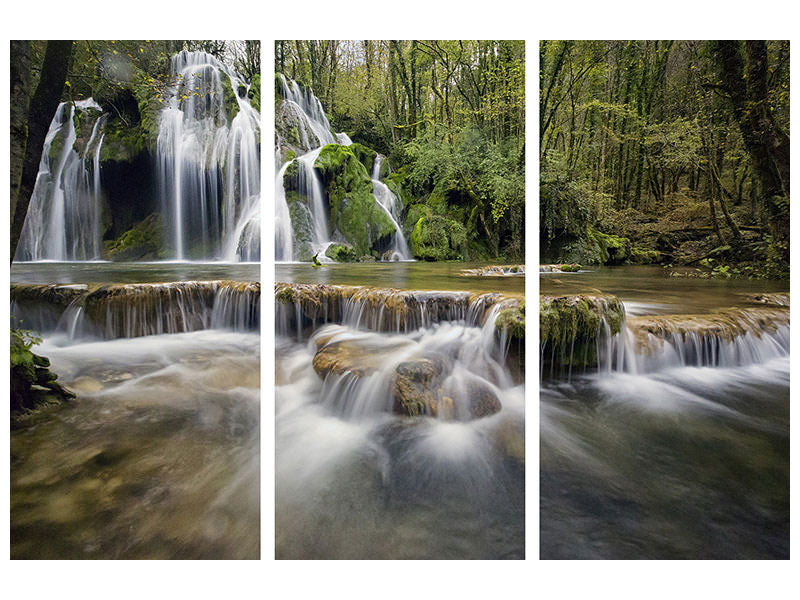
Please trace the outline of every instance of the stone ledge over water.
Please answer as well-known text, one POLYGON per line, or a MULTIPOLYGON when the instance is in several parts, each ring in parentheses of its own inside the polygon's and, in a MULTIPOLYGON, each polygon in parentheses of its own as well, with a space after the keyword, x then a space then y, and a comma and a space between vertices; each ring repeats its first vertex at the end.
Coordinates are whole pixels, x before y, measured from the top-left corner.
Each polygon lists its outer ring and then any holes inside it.
POLYGON ((11 285, 12 317, 26 328, 42 331, 62 331, 72 337, 83 335, 108 339, 136 337, 168 333, 180 333, 212 328, 231 328, 239 330, 257 330, 260 322, 260 283, 220 280, 155 283, 98 285, 16 284, 11 285))
MULTIPOLYGON (((497 293, 478 293, 463 291, 425 291, 340 285, 291 283, 275 282, 276 312, 276 326, 280 334, 307 337, 316 327, 325 323, 339 323, 357 328, 375 331, 406 332, 448 321, 466 321, 469 325, 482 326, 492 308, 497 306, 500 311, 524 306, 523 296, 497 293)), ((521 328, 519 319, 514 320, 516 338, 524 329, 524 311, 521 328)))

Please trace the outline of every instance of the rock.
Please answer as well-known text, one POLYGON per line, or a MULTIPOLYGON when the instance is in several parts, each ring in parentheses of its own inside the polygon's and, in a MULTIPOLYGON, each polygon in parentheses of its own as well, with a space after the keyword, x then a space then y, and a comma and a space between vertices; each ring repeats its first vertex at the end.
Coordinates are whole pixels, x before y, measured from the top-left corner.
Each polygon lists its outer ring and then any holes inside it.
POLYGON ((343 375, 347 374, 359 378, 369 375, 378 370, 385 361, 385 357, 360 344, 356 341, 350 340, 336 342, 322 341, 318 340, 320 348, 314 357, 312 364, 318 375, 323 379, 332 374, 337 375, 343 375))
POLYGON ((487 385, 475 381, 468 384, 469 404, 470 414, 472 418, 479 418, 491 415, 500 411, 502 407, 500 401, 492 389, 487 385))
POLYGON ((412 416, 425 415, 438 416, 440 410, 441 396, 437 391, 441 388, 441 381, 445 366, 444 359, 437 358, 424 358, 401 363, 396 367, 393 388, 394 401, 393 408, 394 413, 412 416))
POLYGON ((82 376, 72 382, 71 387, 77 392, 83 394, 91 394, 99 392, 103 389, 103 385, 94 378, 86 376, 82 376))
POLYGON ((333 260, 337 262, 356 262, 358 259, 358 255, 356 251, 352 246, 345 244, 331 244, 326 250, 325 255, 333 260))
POLYGON ((108 256, 111 260, 122 261, 154 260, 163 257, 164 253, 161 220, 159 214, 153 213, 115 240, 106 242, 106 248, 108 256))
POLYGON ((366 168, 359 160, 350 147, 337 144, 328 144, 322 149, 315 163, 315 167, 321 174, 328 196, 330 208, 329 226, 354 248, 358 256, 368 254, 388 239, 395 231, 392 221, 374 199, 371 178, 366 168))

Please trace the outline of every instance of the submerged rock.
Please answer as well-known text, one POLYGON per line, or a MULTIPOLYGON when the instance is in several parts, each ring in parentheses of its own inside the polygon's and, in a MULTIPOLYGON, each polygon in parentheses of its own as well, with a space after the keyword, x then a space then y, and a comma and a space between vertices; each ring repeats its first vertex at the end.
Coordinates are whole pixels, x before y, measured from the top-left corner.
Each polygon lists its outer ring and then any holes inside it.
POLYGON ((472 269, 464 269, 460 272, 462 276, 516 276, 525 274, 525 267, 524 263, 519 265, 493 265, 472 269))

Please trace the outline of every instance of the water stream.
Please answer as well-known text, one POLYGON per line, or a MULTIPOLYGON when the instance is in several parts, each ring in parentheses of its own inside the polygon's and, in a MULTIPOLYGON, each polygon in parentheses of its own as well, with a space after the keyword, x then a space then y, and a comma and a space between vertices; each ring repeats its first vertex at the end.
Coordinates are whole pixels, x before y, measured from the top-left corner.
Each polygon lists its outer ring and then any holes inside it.
MULTIPOLYGON (((66 404, 46 406, 17 422, 11 432, 11 556, 15 558, 258 558, 260 551, 260 462, 259 458, 260 370, 260 292, 257 284, 215 280, 221 265, 195 266, 193 274, 187 264, 117 265, 105 263, 31 263, 12 267, 12 324, 40 330, 44 341, 33 350, 48 358, 60 382, 78 395, 66 404), (52 270, 63 272, 54 285, 52 270), (174 282, 159 283, 165 274, 174 282), (150 277, 155 283, 140 283, 150 277)), ((240 265, 242 277, 258 266, 240 265)))
POLYGON ((524 558, 524 387, 518 370, 512 371, 506 340, 494 330, 500 306, 497 294, 474 295, 467 292, 403 292, 363 288, 351 295, 350 288, 318 288, 313 285, 297 287, 298 301, 276 303, 276 558, 437 558, 524 558), (412 388, 419 404, 405 405, 406 386, 412 388))
POLYGON ((628 314, 620 334, 599 336, 596 368, 563 370, 542 378, 540 397, 540 549, 542 558, 719 558, 787 558, 789 550, 789 337, 788 306, 759 306, 752 294, 786 293, 786 283, 666 278, 660 268, 631 267, 572 274, 559 273, 542 276, 542 294, 605 292, 618 294, 628 314))
POLYGON ((161 115, 157 145, 158 174, 162 200, 162 208, 173 258, 180 260, 190 258, 258 261, 260 251, 260 172, 259 151, 260 115, 250 104, 247 94, 248 86, 235 71, 205 52, 183 51, 172 57, 171 70, 173 85, 161 115), (236 116, 229 115, 230 105, 226 98, 226 90, 235 97, 236 116))

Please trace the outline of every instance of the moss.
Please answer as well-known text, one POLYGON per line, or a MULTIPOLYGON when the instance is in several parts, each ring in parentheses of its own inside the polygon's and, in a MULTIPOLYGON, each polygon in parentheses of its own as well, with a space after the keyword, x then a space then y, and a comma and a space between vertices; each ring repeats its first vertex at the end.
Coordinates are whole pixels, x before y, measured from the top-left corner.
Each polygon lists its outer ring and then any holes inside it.
POLYGON ((625 316, 623 304, 615 296, 590 296, 571 296, 557 297, 541 296, 540 301, 540 340, 543 344, 548 343, 563 347, 572 343, 574 339, 594 340, 599 333, 601 323, 604 319, 609 327, 612 335, 620 332, 625 316))
POLYGON ((370 176, 372 174, 375 158, 377 157, 377 152, 370 148, 359 143, 352 143, 349 147, 357 158, 364 166, 370 176))
POLYGON ((576 272, 580 271, 581 267, 581 265, 576 263, 571 263, 573 264, 562 264, 560 268, 561 272, 576 272))
POLYGON ((34 345, 41 343, 41 338, 33 332, 19 329, 10 329, 10 409, 12 418, 33 409, 46 402, 60 402, 76 397, 73 393, 56 383, 58 376, 49 370, 50 362, 47 358, 34 353, 31 349, 34 345))
POLYGON ((327 249, 325 253, 326 256, 337 262, 358 262, 358 254, 356 250, 350 246, 341 244, 331 244, 327 249))
POLYGON ((647 249, 637 246, 632 246, 630 253, 630 262, 637 264, 653 264, 661 262, 661 254, 657 250, 647 249))
POLYGON ((498 315, 494 326, 499 330, 506 332, 510 339, 525 340, 525 302, 523 301, 518 306, 502 310, 498 315))
POLYGON ((371 179, 364 165, 359 161, 350 147, 330 143, 322 149, 315 163, 315 167, 321 174, 327 191, 330 209, 330 219, 329 224, 333 230, 337 230, 342 236, 356 251, 359 256, 371 253, 381 241, 394 233, 394 227, 390 219, 374 199, 371 179))
POLYGON ((150 260, 163 258, 166 250, 163 246, 163 231, 160 217, 157 213, 153 213, 117 238, 106 242, 106 249, 108 256, 111 260, 125 261, 134 260, 150 260))
POLYGON ((250 101, 251 106, 256 110, 260 112, 261 86, 261 74, 256 74, 252 78, 248 92, 248 97, 250 101))
POLYGON ((221 75, 220 79, 222 87, 225 110, 227 121, 230 124, 238 113, 239 111, 239 107, 237 97, 237 92, 233 90, 230 79, 227 75, 221 75))
POLYGON ((275 297, 276 301, 285 304, 293 304, 297 298, 297 294, 293 287, 287 286, 277 292, 275 297))
POLYGON ((429 215, 419 219, 412 230, 409 242, 410 249, 415 258, 433 261, 454 260, 463 258, 467 239, 465 227, 460 223, 446 217, 435 215, 429 215))

